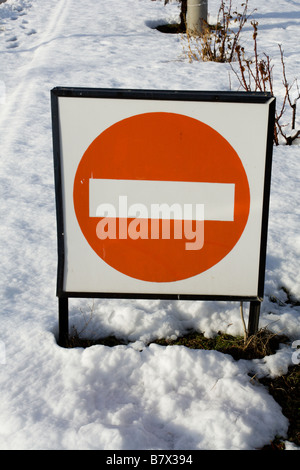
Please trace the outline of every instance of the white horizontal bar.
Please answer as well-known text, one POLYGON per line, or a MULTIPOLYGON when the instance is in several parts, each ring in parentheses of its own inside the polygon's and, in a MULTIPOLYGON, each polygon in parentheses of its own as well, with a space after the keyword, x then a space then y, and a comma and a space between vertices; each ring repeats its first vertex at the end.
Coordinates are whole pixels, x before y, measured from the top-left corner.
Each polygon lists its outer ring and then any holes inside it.
POLYGON ((109 210, 115 209, 115 217, 153 218, 185 220, 203 220, 234 221, 234 201, 235 185, 224 183, 190 182, 164 181, 136 180, 96 179, 90 178, 89 183, 89 217, 106 217, 111 216, 109 210))

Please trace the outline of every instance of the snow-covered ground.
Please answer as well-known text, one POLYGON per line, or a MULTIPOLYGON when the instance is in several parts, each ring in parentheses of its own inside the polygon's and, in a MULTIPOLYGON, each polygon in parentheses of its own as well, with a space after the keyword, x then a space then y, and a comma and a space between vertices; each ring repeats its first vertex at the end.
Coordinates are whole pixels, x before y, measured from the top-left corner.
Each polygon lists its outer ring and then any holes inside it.
MULTIPOLYGON (((233 334, 243 334, 238 303, 147 300, 110 300, 70 299, 70 324, 87 337, 113 334, 131 342, 127 345, 111 348, 99 345, 88 348, 63 349, 57 345, 56 252, 56 224, 50 103, 50 90, 56 86, 89 87, 221 90, 237 87, 228 64, 189 62, 184 54, 180 36, 159 33, 153 26, 178 20, 179 10, 177 1, 165 6, 163 1, 139 0, 57 0, 8 0, 0 5, 0 102, 1 254, 0 277, 1 288, 0 331, 0 449, 77 449, 134 450, 259 449, 278 435, 286 437, 288 423, 279 406, 264 387, 251 379, 250 375, 274 377, 285 373, 295 357, 292 342, 300 339, 300 307, 289 304, 283 287, 300 299, 299 179, 300 175, 299 142, 291 147, 281 145, 274 150, 265 294, 259 325, 290 336, 291 344, 282 346, 275 355, 260 360, 234 361, 230 356, 213 351, 189 350, 183 347, 165 347, 147 343, 156 338, 182 334, 192 327, 210 337, 221 331, 233 334)), ((259 47, 273 58, 275 93, 279 101, 283 98, 281 67, 277 43, 281 43, 285 52, 287 76, 292 80, 300 74, 300 0, 250 0, 249 5, 259 23, 259 47)), ((210 20, 216 19, 219 0, 208 0, 210 20)), ((244 41, 251 47, 251 26, 246 24, 244 41)), ((286 442, 287 450, 295 447, 286 442)))

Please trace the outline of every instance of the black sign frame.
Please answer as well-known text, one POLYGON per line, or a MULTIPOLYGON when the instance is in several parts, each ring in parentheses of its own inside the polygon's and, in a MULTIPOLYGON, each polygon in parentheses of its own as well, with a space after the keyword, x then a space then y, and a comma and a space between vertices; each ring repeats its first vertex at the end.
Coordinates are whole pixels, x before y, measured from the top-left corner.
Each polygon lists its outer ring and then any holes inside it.
POLYGON ((269 92, 230 92, 167 90, 144 90, 92 88, 56 87, 51 91, 52 136, 53 144, 54 173, 56 206, 58 263, 57 270, 57 288, 56 292, 59 302, 59 317, 60 343, 64 344, 68 335, 68 299, 73 297, 88 298, 111 298, 189 300, 213 300, 250 302, 250 309, 248 329, 248 334, 254 334, 258 328, 260 306, 264 293, 265 272, 266 258, 271 177, 275 112, 275 99, 269 92), (225 103, 261 103, 265 104, 269 101, 269 108, 266 152, 262 217, 260 253, 257 296, 246 297, 227 295, 204 295, 135 293, 75 292, 66 292, 63 288, 64 265, 65 257, 64 222, 62 188, 61 155, 60 127, 59 118, 59 97, 127 99, 136 100, 159 100, 194 101, 199 102, 203 101, 225 103))

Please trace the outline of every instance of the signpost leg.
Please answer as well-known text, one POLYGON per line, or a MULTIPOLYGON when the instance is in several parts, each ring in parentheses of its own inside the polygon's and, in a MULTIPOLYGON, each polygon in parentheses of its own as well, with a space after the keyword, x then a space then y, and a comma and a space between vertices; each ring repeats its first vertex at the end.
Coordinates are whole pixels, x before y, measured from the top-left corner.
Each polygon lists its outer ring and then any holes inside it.
POLYGON ((256 334, 258 330, 260 312, 261 302, 259 301, 250 301, 249 319, 248 322, 248 337, 249 337, 256 334))
POLYGON ((69 333, 69 329, 68 308, 68 297, 58 298, 59 306, 58 304, 59 324, 59 335, 58 344, 63 347, 66 347, 67 345, 69 333))

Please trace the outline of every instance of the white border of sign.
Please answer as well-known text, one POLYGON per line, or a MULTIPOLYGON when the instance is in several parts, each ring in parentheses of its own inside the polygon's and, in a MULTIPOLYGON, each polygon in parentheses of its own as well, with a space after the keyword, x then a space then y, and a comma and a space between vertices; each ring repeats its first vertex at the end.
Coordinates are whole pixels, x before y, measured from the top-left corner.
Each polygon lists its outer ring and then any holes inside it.
POLYGON ((261 300, 263 296, 272 154, 275 100, 269 93, 207 92, 136 90, 122 90, 71 88, 56 88, 51 91, 54 159, 57 216, 58 256, 57 297, 107 297, 188 299, 261 300), (240 157, 248 178, 251 196, 250 213, 244 232, 234 249, 219 263, 205 272, 186 280, 162 283, 142 281, 127 276, 109 266, 95 254, 86 241, 78 225, 73 205, 73 187, 75 174, 79 163, 86 149, 98 135, 113 124, 131 116, 149 112, 171 112, 190 116, 212 127, 228 141, 240 157))

